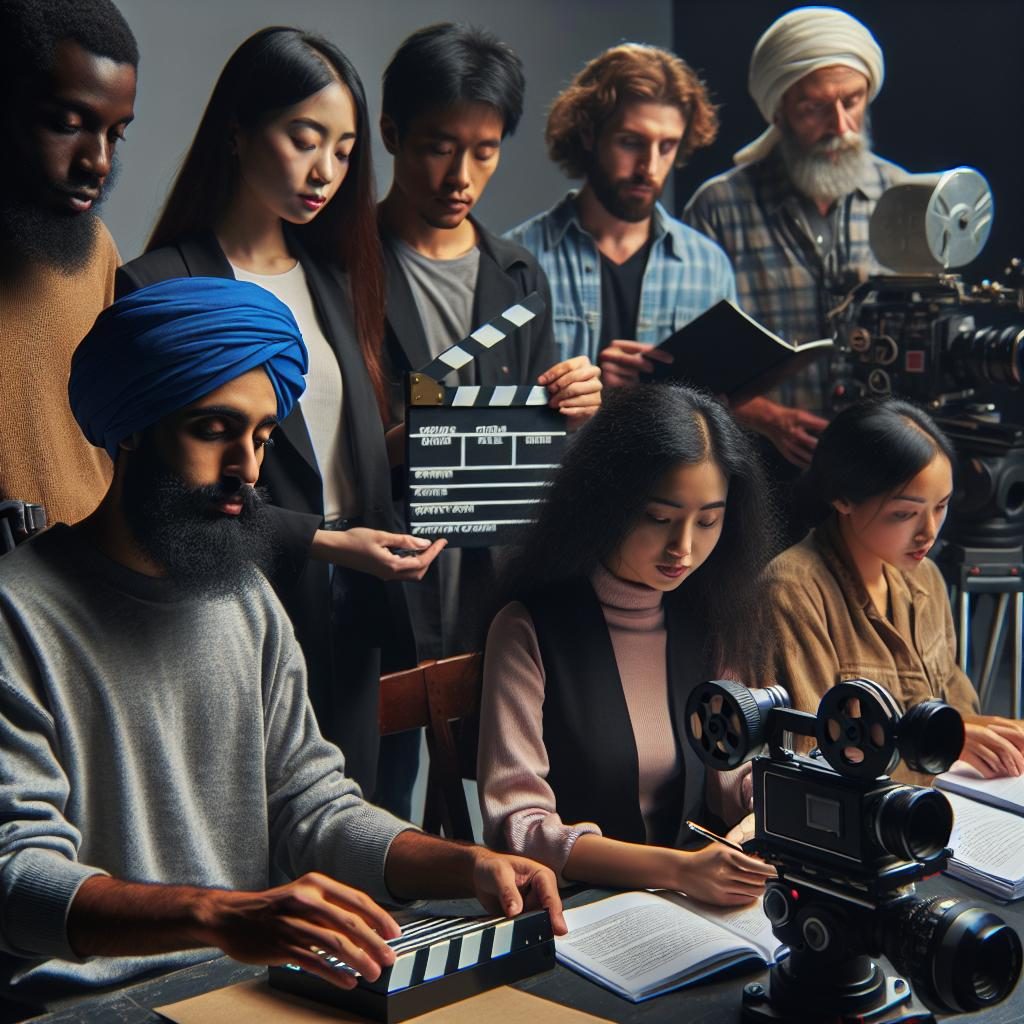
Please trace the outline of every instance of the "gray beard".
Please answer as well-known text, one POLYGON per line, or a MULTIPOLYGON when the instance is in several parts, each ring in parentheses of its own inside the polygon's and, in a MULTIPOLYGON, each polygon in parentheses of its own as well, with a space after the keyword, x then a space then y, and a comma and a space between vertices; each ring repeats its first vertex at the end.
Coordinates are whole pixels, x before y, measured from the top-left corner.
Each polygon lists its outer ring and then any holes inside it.
POLYGON ((780 153, 791 183, 796 190, 814 201, 830 203, 855 191, 864 181, 872 165, 870 129, 866 117, 860 134, 847 133, 843 138, 840 150, 834 157, 830 146, 835 144, 835 139, 816 144, 809 150, 801 147, 784 124, 780 126, 781 138, 779 144, 780 153))

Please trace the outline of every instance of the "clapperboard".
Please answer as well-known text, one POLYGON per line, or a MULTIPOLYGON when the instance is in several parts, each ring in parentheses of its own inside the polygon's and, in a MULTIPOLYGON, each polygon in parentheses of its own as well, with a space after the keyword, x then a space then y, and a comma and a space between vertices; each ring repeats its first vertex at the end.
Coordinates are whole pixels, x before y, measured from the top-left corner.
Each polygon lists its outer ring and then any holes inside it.
POLYGON ((547 910, 526 912, 513 919, 502 917, 483 918, 431 917, 413 919, 402 926, 402 936, 389 942, 398 957, 376 982, 367 982, 343 962, 321 951, 324 960, 337 970, 353 974, 360 980, 354 989, 345 990, 294 965, 269 967, 269 983, 273 987, 387 1022, 401 1021, 494 987, 512 983, 555 966, 553 934, 547 910))
POLYGON ((561 459, 566 439, 565 417, 546 405, 550 397, 543 386, 443 386, 442 378, 475 360, 482 352, 507 343, 517 330, 544 312, 545 302, 534 292, 445 351, 424 368, 409 375, 407 402, 407 519, 412 535, 447 538, 450 546, 481 547, 510 542, 519 530, 536 519, 545 487, 561 459))

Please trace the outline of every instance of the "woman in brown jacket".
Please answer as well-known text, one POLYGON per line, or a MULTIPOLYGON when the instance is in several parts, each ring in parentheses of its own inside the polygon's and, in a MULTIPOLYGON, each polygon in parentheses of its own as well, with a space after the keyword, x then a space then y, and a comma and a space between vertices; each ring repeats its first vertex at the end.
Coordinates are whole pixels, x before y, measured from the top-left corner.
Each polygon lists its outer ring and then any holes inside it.
POLYGON ((801 542, 781 554, 769 566, 770 603, 778 634, 775 677, 788 688, 796 708, 813 712, 827 689, 841 680, 862 677, 883 684, 905 708, 933 697, 952 704, 964 716, 966 736, 961 757, 987 777, 1024 774, 1024 727, 1019 721, 980 714, 977 693, 955 660, 956 642, 946 588, 939 569, 927 556, 944 521, 953 488, 954 453, 949 441, 928 415, 909 403, 891 399, 857 404, 840 413, 821 436, 806 482, 821 505, 822 523, 801 542))

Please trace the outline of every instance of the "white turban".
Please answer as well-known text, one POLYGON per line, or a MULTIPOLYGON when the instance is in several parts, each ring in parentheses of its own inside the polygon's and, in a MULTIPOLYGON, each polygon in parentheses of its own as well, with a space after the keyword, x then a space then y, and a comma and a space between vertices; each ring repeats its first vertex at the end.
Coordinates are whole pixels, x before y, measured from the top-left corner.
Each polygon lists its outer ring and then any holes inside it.
POLYGON ((766 157, 778 141, 779 133, 772 123, 784 93, 799 80, 821 68, 838 65, 849 67, 866 75, 869 85, 868 103, 878 95, 884 79, 884 60, 880 47, 871 32, 859 21, 843 11, 828 7, 802 7, 790 11, 775 21, 760 38, 752 55, 748 79, 749 92, 770 127, 755 140, 737 152, 733 159, 736 164, 753 162, 766 157))

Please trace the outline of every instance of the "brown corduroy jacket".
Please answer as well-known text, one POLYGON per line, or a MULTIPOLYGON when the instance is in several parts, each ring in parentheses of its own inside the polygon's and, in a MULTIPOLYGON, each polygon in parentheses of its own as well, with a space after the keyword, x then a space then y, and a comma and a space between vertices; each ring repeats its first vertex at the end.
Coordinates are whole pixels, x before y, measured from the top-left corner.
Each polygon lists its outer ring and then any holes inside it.
MULTIPOLYGON (((910 574, 886 565, 884 570, 889 588, 892 621, 878 614, 857 574, 832 516, 802 541, 777 557, 768 568, 768 597, 778 642, 774 661, 775 681, 787 687, 795 708, 815 713, 825 692, 839 681, 857 678, 871 679, 889 690, 904 710, 932 697, 947 702, 963 714, 979 713, 978 693, 956 662, 956 639, 945 585, 938 567, 927 558, 910 574)), ((901 767, 894 776, 902 781, 929 784, 932 777, 916 775, 901 767)))

